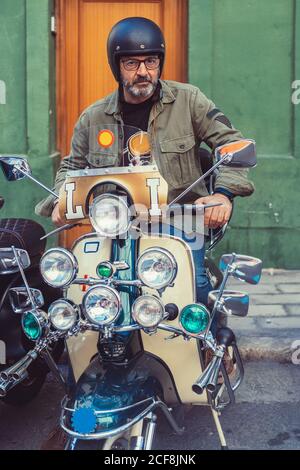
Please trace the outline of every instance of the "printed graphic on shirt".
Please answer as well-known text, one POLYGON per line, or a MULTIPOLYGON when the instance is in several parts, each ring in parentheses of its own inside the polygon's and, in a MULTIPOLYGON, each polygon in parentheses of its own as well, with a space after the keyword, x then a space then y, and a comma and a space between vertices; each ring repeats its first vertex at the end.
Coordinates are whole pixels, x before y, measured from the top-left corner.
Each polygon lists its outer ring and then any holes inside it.
POLYGON ((129 137, 127 141, 127 145, 124 151, 124 155, 127 151, 127 158, 130 165, 135 166, 142 165, 146 165, 150 163, 151 156, 150 147, 150 143, 148 133, 143 131, 139 131, 129 137))

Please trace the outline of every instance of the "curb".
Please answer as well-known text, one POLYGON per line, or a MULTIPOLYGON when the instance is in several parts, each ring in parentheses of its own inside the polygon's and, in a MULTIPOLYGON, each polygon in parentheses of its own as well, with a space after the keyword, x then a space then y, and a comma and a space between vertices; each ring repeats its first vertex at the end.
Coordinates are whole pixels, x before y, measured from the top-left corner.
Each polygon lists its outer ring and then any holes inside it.
POLYGON ((298 337, 299 345, 292 347, 293 343, 298 340, 295 337, 291 338, 284 338, 269 336, 252 337, 241 334, 237 336, 237 343, 241 356, 244 361, 251 361, 266 360, 275 361, 281 363, 292 363, 292 357, 296 350, 296 347, 299 349, 299 353, 297 354, 298 360, 300 359, 300 337, 298 337))

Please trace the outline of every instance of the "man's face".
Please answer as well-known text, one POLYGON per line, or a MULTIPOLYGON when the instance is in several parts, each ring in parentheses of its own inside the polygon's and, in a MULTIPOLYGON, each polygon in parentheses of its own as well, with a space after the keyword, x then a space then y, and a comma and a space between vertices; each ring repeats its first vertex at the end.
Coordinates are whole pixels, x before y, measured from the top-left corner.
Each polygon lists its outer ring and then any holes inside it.
POLYGON ((124 87, 125 97, 126 99, 126 93, 134 99, 144 99, 150 97, 154 92, 158 83, 160 68, 160 62, 157 55, 149 55, 145 56, 133 56, 121 57, 120 64, 120 71, 122 83, 124 87))

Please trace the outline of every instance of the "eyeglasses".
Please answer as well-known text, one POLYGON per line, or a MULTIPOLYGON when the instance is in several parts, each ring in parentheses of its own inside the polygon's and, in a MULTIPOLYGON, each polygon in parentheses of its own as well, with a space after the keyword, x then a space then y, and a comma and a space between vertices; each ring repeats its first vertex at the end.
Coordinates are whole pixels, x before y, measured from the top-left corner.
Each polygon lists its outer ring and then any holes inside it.
POLYGON ((143 60, 135 59, 122 59, 121 61, 123 65, 125 70, 130 71, 137 71, 142 63, 144 63, 145 67, 149 70, 153 70, 158 68, 160 64, 160 58, 158 57, 148 57, 143 60))

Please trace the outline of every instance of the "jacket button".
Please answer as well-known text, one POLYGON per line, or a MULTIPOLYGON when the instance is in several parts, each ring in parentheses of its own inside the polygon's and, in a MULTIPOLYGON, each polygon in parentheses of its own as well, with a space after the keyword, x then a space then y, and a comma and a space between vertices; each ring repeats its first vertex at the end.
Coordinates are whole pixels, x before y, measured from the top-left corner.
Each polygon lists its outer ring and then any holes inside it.
POLYGON ((184 149, 185 147, 184 143, 183 145, 182 143, 179 147, 180 149, 184 149))

